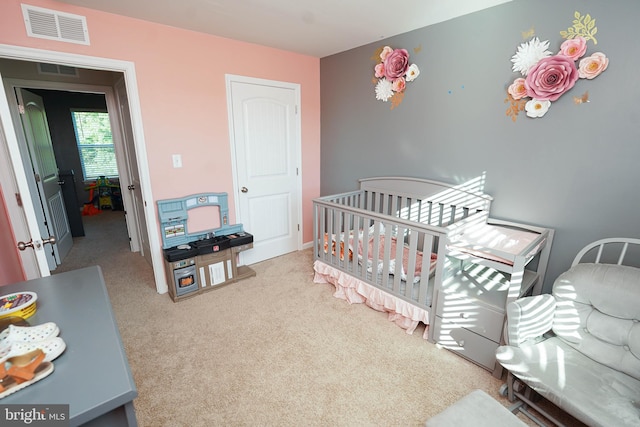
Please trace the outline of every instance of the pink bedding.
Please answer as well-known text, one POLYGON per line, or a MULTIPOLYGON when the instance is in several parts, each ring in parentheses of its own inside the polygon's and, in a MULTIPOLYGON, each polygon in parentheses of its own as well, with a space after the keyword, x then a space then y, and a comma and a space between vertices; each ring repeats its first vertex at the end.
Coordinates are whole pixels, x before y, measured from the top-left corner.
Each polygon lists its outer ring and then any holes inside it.
MULTIPOLYGON (((377 254, 374 248, 375 239, 372 235, 368 240, 367 263, 367 268, 369 272, 373 273, 374 257, 376 265, 376 273, 381 274, 384 267, 384 259, 386 239, 385 234, 380 234, 378 241, 378 249, 377 254)), ((395 258, 397 245, 397 238, 394 236, 390 236, 390 255, 389 272, 392 274, 397 274, 395 258)), ((399 272, 402 280, 406 280, 409 269, 409 260, 410 250, 408 246, 404 244, 403 248, 401 272, 399 272)), ((413 282, 415 283, 420 281, 422 271, 423 255, 422 251, 417 251, 415 261, 414 278, 413 282)), ((357 247, 358 261, 362 264, 364 253, 362 242, 362 232, 357 241, 357 247)), ((348 241, 348 259, 352 261, 354 250, 354 236, 350 233, 348 241)), ((345 257, 344 245, 345 241, 344 236, 341 236, 341 241, 339 247, 340 260, 344 261, 345 257)), ((430 262, 430 275, 434 271, 437 260, 436 254, 432 252, 430 262)), ((337 247, 336 235, 332 235, 331 251, 334 256, 337 256, 336 246, 337 247)), ((325 233, 324 242, 324 252, 328 254, 329 248, 328 237, 325 233)))
MULTIPOLYGON (((384 266, 382 260, 384 260, 385 246, 386 239, 384 235, 379 236, 377 259, 378 265, 377 272, 381 273, 384 266)), ((403 248, 401 276, 402 280, 406 280, 409 269, 409 260, 410 250, 408 246, 404 244, 403 248)), ((395 257, 397 246, 397 238, 393 235, 390 239, 391 243, 390 248, 390 258, 389 272, 393 274, 397 274, 395 263, 395 257)), ((421 276, 422 271, 423 253, 417 250, 416 256, 414 274, 414 283, 419 281, 421 276)), ((373 258, 376 253, 374 249, 374 241, 373 237, 369 239, 368 250, 368 254, 369 264, 372 262, 373 258)), ((430 263, 430 274, 434 271, 437 260, 436 254, 432 252, 430 263)), ((361 258, 364 252, 359 247, 359 254, 361 258)), ((371 265, 368 264, 369 271, 371 271, 371 265)))

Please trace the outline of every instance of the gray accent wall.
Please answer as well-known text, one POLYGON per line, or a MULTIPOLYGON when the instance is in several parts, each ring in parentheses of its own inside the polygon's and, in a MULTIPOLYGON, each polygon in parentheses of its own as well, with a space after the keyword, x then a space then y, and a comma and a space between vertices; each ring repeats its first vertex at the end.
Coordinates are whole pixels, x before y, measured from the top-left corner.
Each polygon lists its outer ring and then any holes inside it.
POLYGON ((494 197, 492 217, 554 228, 556 232, 545 288, 549 292, 553 280, 568 268, 578 250, 591 241, 607 237, 640 237, 640 95, 639 84, 640 56, 636 30, 640 13, 640 3, 635 0, 517 0, 499 6, 417 30, 321 59, 321 195, 356 189, 358 178, 391 175, 413 176, 461 184, 486 172, 485 191, 494 197), (519 74, 511 70, 511 58, 532 28, 540 39, 550 41, 550 50, 556 54, 563 40, 559 32, 571 27, 576 11, 596 19, 598 45, 588 42, 587 55, 601 50, 610 60, 608 69, 593 80, 580 79, 572 89, 553 103, 544 118, 530 119, 522 111, 514 123, 507 114, 506 89, 519 74), (384 45, 408 49, 411 61, 419 66, 421 74, 415 81, 408 83, 403 102, 393 110, 390 103, 376 100, 373 81, 374 52, 384 45), (588 91, 589 103, 576 104, 573 97, 581 97, 588 91))

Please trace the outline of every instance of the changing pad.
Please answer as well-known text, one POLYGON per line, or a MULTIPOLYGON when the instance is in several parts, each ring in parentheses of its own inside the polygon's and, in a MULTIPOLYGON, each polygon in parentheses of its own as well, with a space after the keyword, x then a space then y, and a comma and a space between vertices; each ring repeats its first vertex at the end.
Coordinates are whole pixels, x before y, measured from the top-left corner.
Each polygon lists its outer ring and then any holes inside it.
POLYGON ((539 243, 523 254, 523 252, 533 244, 541 235, 534 232, 486 223, 482 223, 469 227, 453 242, 449 244, 449 249, 458 251, 482 258, 499 262, 513 266, 513 258, 507 255, 523 255, 527 257, 536 253, 544 241, 540 241, 539 243))

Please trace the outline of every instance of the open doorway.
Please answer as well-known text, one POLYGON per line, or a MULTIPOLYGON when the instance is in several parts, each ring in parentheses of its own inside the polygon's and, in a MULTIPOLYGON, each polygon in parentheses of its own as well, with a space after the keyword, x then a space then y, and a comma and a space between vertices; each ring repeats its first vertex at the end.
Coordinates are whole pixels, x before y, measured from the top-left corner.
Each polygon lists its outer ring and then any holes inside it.
MULTIPOLYGON (((57 90, 87 93, 102 93, 106 96, 108 109, 115 112, 113 119, 121 145, 117 153, 118 163, 127 166, 124 171, 120 170, 119 174, 128 175, 125 183, 127 191, 123 191, 123 202, 125 208, 134 206, 135 201, 142 202, 137 212, 127 212, 127 226, 137 217, 136 227, 145 231, 131 237, 131 250, 138 252, 144 247, 145 259, 152 265, 158 291, 162 293, 166 285, 162 269, 161 255, 148 248, 157 246, 150 244, 147 224, 151 213, 146 210, 146 200, 151 198, 147 165, 133 65, 124 62, 25 49, 0 46, 0 72, 3 82, 3 96, 12 93, 7 81, 13 78, 21 80, 13 86, 28 86, 40 90, 57 90), (61 62, 93 66, 97 68, 80 69, 91 78, 75 80, 69 76, 57 77, 36 75, 32 72, 17 72, 18 77, 6 72, 4 65, 8 64, 34 67, 36 63, 26 59, 45 58, 53 63, 52 57, 60 56, 61 62), (136 174, 140 171, 145 180, 139 177, 131 178, 132 168, 136 174), (134 104, 132 110, 128 104, 131 93, 134 104), (6 54, 11 58, 21 58, 25 59, 1 59, 6 54), (147 237, 141 247, 141 234, 147 237), (140 152, 143 157, 135 157, 140 152)), ((29 200, 23 200, 20 196, 32 194, 25 182, 26 171, 20 167, 16 167, 17 139, 22 130, 9 115, 10 110, 18 108, 7 95, 7 102, 0 100, 0 117, 4 134, 0 136, 11 159, 11 164, 6 157, 2 163, 5 171, 14 170, 14 175, 2 174, 2 185, 10 192, 15 192, 16 198, 5 199, 14 234, 18 240, 29 240, 40 250, 24 251, 27 256, 21 258, 28 278, 45 276, 51 273, 42 257, 44 241, 38 236, 33 203, 29 200)), ((158 236, 152 233, 151 240, 155 242, 158 236)))
POLYGON ((74 246, 81 244, 81 249, 70 247, 67 255, 49 270, 54 274, 95 264, 96 257, 84 255, 104 251, 106 245, 118 242, 118 250, 135 250, 128 232, 120 183, 120 175, 116 157, 112 126, 104 94, 44 89, 27 88, 29 92, 39 96, 43 103, 58 171, 58 183, 62 192, 65 211, 74 246), (122 238, 127 239, 125 246, 120 245, 122 238), (115 237, 105 239, 105 235, 115 237), (94 218, 100 214, 102 218, 94 218))

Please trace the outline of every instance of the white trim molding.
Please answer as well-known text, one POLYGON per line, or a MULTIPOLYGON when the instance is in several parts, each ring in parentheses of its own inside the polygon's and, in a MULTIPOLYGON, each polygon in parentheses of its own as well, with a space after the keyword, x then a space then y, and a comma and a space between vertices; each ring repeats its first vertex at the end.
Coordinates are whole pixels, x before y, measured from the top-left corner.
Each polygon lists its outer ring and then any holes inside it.
MULTIPOLYGON (((68 66, 123 73, 128 95, 135 149, 141 182, 141 190, 145 205, 145 215, 156 287, 158 293, 166 293, 168 289, 164 271, 164 264, 157 217, 155 213, 143 126, 136 75, 135 66, 133 62, 52 51, 16 46, 0 44, 0 58, 22 61, 46 62, 68 66)), ((0 97, 0 123, 11 123, 10 111, 6 97, 0 97)), ((0 140, 4 139, 10 152, 18 148, 12 145, 17 143, 15 135, 8 135, 10 129, 5 128, 1 129, 0 140)), ((8 174, 4 173, 0 175, 0 182, 5 189, 5 184, 9 184, 9 188, 14 188, 14 184, 8 182, 8 174)), ((17 215, 10 212, 12 223, 16 227, 14 219, 17 215)), ((24 224, 24 215, 19 215, 21 220, 24 224)), ((24 170, 19 171, 24 175, 24 170)), ((24 266, 25 270, 30 266, 24 266)), ((1 161, 0 165, 5 166, 1 161)))

